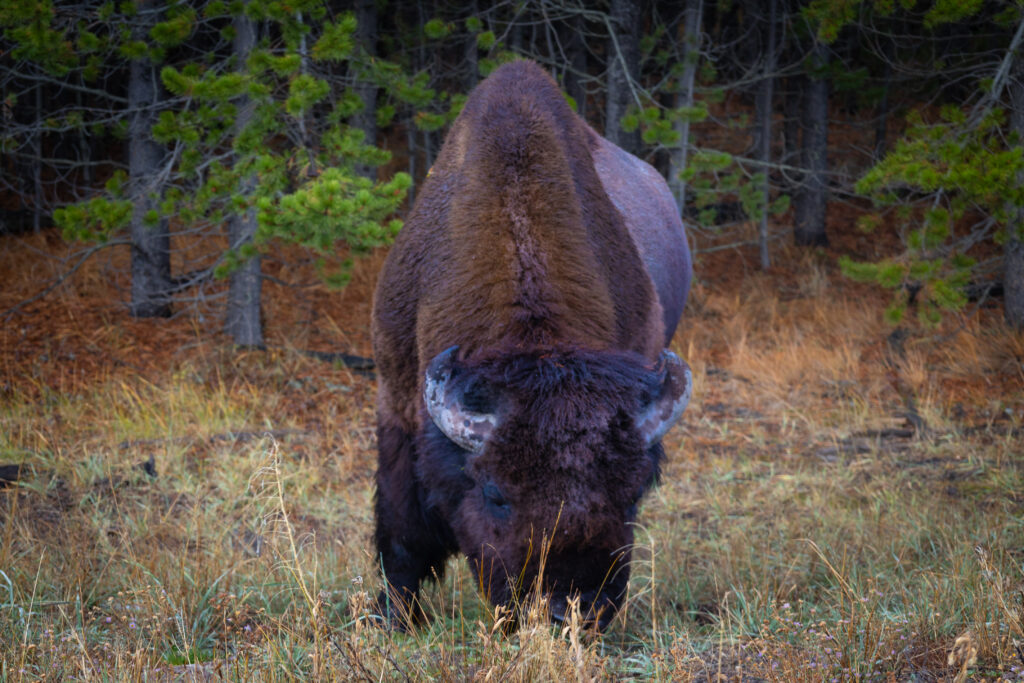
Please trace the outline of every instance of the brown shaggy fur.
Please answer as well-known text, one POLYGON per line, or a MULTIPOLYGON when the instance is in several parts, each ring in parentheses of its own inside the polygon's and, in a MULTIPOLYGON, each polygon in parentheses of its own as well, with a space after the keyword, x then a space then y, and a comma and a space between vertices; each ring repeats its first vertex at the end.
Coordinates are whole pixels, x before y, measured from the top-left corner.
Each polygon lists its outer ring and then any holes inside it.
MULTIPOLYGON (((510 549, 525 540, 505 536, 530 532, 530 525, 554 523, 536 496, 560 498, 567 529, 581 545, 564 557, 567 566, 598 552, 588 545, 598 533, 622 543, 630 535, 606 530, 621 527, 629 504, 613 487, 629 486, 627 498, 650 482, 658 458, 639 452, 627 418, 643 398, 647 369, 674 332, 689 283, 690 261, 682 226, 663 181, 649 167, 605 141, 571 111, 553 80, 535 64, 523 61, 502 66, 474 91, 452 128, 382 271, 374 303, 374 351, 379 370, 377 544, 393 597, 409 598, 431 571, 441 571, 445 557, 460 548, 481 572, 486 561, 526 561, 510 549), (569 451, 530 436, 531 451, 515 458, 492 449, 471 468, 464 455, 437 430, 423 409, 424 368, 442 351, 457 344, 461 363, 497 385, 525 367, 535 374, 559 373, 542 359, 564 353, 563 367, 578 367, 578 372, 551 382, 554 406, 576 402, 591 409, 575 408, 545 428, 551 433, 576 430, 592 442, 592 454, 615 451, 609 439, 636 456, 590 465, 577 443, 569 451), (499 479, 517 492, 513 521, 487 520, 477 492, 499 479), (574 458, 574 482, 543 473, 559 456, 574 458), (486 558, 473 548, 487 526, 488 544, 509 546, 486 558), (622 474, 619 481, 599 468, 613 466, 622 474), (549 478, 545 489, 522 478, 549 478), (534 471, 511 475, 528 462, 534 471), (601 518, 604 503, 616 508, 601 518), (475 495, 473 506, 462 498, 475 495)), ((530 395, 517 398, 519 428, 530 430, 530 395)), ((524 378, 519 391, 548 391, 534 386, 524 378)), ((563 588, 575 578, 567 568, 563 588)))

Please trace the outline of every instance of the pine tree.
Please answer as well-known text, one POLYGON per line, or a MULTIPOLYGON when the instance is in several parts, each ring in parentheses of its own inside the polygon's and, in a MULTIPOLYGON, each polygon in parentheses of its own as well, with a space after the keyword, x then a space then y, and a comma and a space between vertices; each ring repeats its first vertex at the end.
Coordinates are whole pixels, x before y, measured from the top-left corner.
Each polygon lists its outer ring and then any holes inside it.
MULTIPOLYGON (((938 324, 944 312, 961 311, 968 302, 968 286, 974 279, 1002 277, 1007 323, 1019 329, 1024 325, 1024 287, 1020 274, 1024 268, 1019 247, 1022 234, 1019 216, 1024 202, 1024 150, 1020 142, 1024 133, 1024 96, 1020 88, 1018 55, 1024 41, 1024 14, 1015 6, 996 11, 978 4, 936 3, 920 16, 912 28, 923 36, 939 29, 963 39, 945 41, 958 47, 947 55, 947 69, 970 75, 977 89, 947 91, 947 80, 940 77, 930 84, 932 98, 944 103, 937 117, 916 108, 909 113, 907 133, 857 182, 856 191, 874 198, 879 211, 860 221, 864 230, 879 230, 892 225, 905 237, 905 253, 877 264, 843 258, 843 272, 856 279, 873 282, 894 291, 886 316, 895 324, 910 310, 925 324, 938 324), (1004 245, 1003 267, 996 269, 971 255, 972 246, 986 242, 1004 245), (1003 39, 977 44, 970 39, 980 28, 1003 39), (969 216, 984 216, 984 220, 967 220, 969 216)), ((839 31, 852 16, 825 14, 826 24, 839 31)))
POLYGON ((209 282, 212 276, 231 277, 225 325, 238 344, 261 347, 259 254, 278 242, 295 243, 320 254, 323 276, 336 285, 348 279, 351 258, 330 267, 340 246, 354 257, 391 240, 401 224, 393 217, 411 180, 404 173, 382 182, 359 170, 381 164, 389 157, 348 122, 367 106, 354 87, 368 80, 397 90, 416 91, 415 85, 395 64, 375 60, 367 50, 355 50, 356 17, 351 13, 333 14, 322 0, 300 0, 285 6, 269 0, 257 0, 229 5, 214 0, 195 6, 176 5, 166 10, 159 2, 130 4, 122 25, 112 4, 82 8, 41 3, 29 13, 14 0, 4 0, 0 12, 6 38, 17 46, 26 65, 66 78, 79 73, 103 86, 91 89, 89 106, 61 109, 61 117, 88 128, 90 112, 122 122, 112 132, 126 136, 129 153, 128 172, 108 170, 104 191, 56 210, 55 219, 70 239, 113 240, 129 227, 133 247, 132 312, 137 315, 166 315, 173 295, 209 282), (191 236, 226 234, 228 249, 208 252, 199 268, 172 279, 169 264, 169 218, 191 236), (86 61, 70 47, 67 54, 44 49, 46 42, 79 47, 86 61), (103 26, 115 40, 104 41, 89 29, 103 26), (100 101, 116 115, 94 106, 100 101), (126 79, 128 92, 116 90, 126 79))

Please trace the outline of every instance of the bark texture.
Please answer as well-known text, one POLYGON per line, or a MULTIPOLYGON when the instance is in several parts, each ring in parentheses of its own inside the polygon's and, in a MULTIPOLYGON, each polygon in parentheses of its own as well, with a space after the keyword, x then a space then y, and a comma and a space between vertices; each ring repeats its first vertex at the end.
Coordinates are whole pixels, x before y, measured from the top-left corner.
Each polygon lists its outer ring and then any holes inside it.
MULTIPOLYGON (((152 138, 152 127, 157 117, 157 106, 160 95, 156 68, 150 59, 144 57, 130 61, 128 96, 130 112, 128 155, 133 211, 130 232, 132 244, 131 251, 131 314, 136 317, 165 317, 171 314, 170 242, 167 218, 163 217, 151 218, 158 213, 161 187, 160 174, 167 151, 152 138)), ((133 30, 134 37, 138 40, 146 39, 149 27, 156 21, 158 3, 153 0, 139 3, 138 22, 133 30)))
POLYGON ((584 118, 586 113, 586 91, 583 79, 587 72, 587 49, 583 37, 584 24, 582 15, 576 14, 559 26, 559 41, 567 66, 563 85, 567 93, 575 101, 577 113, 584 118))
MULTIPOLYGON (((375 145, 377 136, 377 123, 376 119, 378 86, 365 78, 357 76, 354 90, 363 103, 363 109, 352 117, 352 125, 364 132, 364 138, 367 144, 375 145)), ((355 36, 356 42, 368 59, 376 56, 376 46, 378 30, 378 15, 375 0, 357 0, 355 10, 357 25, 355 36)), ((355 169, 358 174, 372 180, 377 180, 377 167, 365 164, 357 164, 355 169)))
MULTIPOLYGON (((783 104, 784 115, 783 128, 783 151, 781 161, 785 165, 796 166, 800 163, 802 93, 804 80, 800 75, 792 75, 785 78, 783 104)), ((787 179, 787 190, 792 192, 798 183, 801 176, 799 173, 787 169, 785 174, 787 179)))
POLYGON ((767 0, 769 17, 762 79, 759 85, 756 100, 756 107, 758 139, 758 157, 763 164, 764 179, 762 189, 763 209, 759 225, 759 249, 760 265, 762 269, 768 269, 771 264, 768 248, 768 208, 771 202, 770 189, 770 176, 772 121, 773 112, 772 107, 776 53, 776 0, 767 0))
MULTIPOLYGON (((465 91, 470 92, 477 85, 479 78, 479 50, 476 34, 470 34, 467 38, 465 48, 465 91)), ((467 6, 466 17, 479 17, 479 9, 477 0, 472 0, 467 6)))
MULTIPOLYGON (((242 347, 264 348, 260 301, 262 280, 260 255, 256 254, 242 262, 230 277, 228 304, 225 319, 225 331, 231 335, 235 344, 242 347)), ((232 249, 241 249, 252 244, 258 227, 255 209, 249 208, 243 212, 231 215, 228 220, 229 239, 232 249)), ((243 13, 234 18, 235 37, 234 49, 239 65, 246 62, 256 42, 256 26, 254 21, 243 13)), ((247 95, 239 98, 236 132, 241 132, 251 121, 253 114, 253 103, 247 95)), ((255 186, 255 178, 249 177, 242 181, 240 192, 243 196, 251 195, 255 186)))
POLYGON ((827 143, 828 121, 828 92, 829 84, 823 72, 828 58, 827 47, 816 40, 812 55, 812 75, 806 82, 803 100, 802 117, 801 164, 805 170, 801 185, 796 195, 794 237, 795 244, 803 246, 823 246, 828 244, 825 226, 827 198, 827 143))
MULTIPOLYGON (((1014 207, 1010 214, 1013 218, 1013 224, 1009 225, 1007 239, 1004 245, 1004 312, 1006 323, 1017 330, 1024 330, 1024 207, 1014 207)), ((1010 99, 1010 127, 1018 134, 1018 140, 1024 140, 1024 55, 1015 54, 1008 84, 1010 99)), ((1024 178, 1018 178, 1018 183, 1024 182, 1024 178)))
MULTIPOLYGON (((685 45, 684 60, 684 70, 679 82, 675 98, 675 108, 692 107, 694 99, 694 84, 700 48, 700 33, 703 9, 703 0, 686 0, 682 25, 683 34, 682 39, 685 45)), ((680 213, 684 211, 686 184, 680 175, 686 168, 688 153, 690 121, 684 117, 675 123, 675 129, 679 136, 678 147, 672 150, 668 175, 669 185, 680 213)))
POLYGON ((633 100, 632 81, 638 73, 640 56, 639 43, 639 26, 641 18, 641 9, 638 0, 612 0, 609 17, 610 36, 608 42, 607 57, 608 61, 606 107, 605 138, 632 154, 637 154, 642 146, 638 129, 631 132, 624 131, 620 124, 633 100))

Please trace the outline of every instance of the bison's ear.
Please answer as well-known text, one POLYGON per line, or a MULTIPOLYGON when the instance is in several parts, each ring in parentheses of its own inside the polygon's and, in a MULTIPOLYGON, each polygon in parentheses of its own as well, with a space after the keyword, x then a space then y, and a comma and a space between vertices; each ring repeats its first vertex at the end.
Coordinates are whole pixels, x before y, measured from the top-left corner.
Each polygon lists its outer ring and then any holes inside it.
POLYGON ((692 374, 688 365, 668 349, 662 351, 655 369, 661 380, 658 393, 649 404, 643 407, 635 423, 645 442, 646 448, 656 444, 679 418, 689 403, 692 391, 692 374))
POLYGON ((453 346, 439 354, 431 362, 427 368, 424 387, 424 399, 428 413, 434 423, 450 440, 471 453, 480 453, 498 424, 498 419, 495 413, 487 410, 487 402, 475 395, 466 395, 469 384, 456 376, 465 370, 459 366, 455 356, 459 347, 453 346))

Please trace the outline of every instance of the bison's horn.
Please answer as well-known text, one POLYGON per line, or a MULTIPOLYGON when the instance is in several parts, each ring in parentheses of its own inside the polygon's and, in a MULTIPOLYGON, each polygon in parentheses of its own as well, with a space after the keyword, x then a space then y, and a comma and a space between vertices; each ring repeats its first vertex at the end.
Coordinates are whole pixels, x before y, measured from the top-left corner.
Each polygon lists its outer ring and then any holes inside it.
POLYGON ((672 352, 666 349, 661 352, 656 370, 662 378, 659 394, 653 400, 641 413, 636 422, 637 428, 645 440, 645 446, 650 447, 659 441, 683 413, 689 402, 692 391, 692 374, 688 365, 672 352))
POLYGON ((436 426, 452 441, 467 451, 474 453, 480 453, 497 425, 497 416, 493 414, 476 412, 466 408, 461 391, 453 385, 452 378, 456 371, 455 358, 458 347, 454 346, 435 356, 427 368, 424 389, 424 398, 428 413, 436 426))

